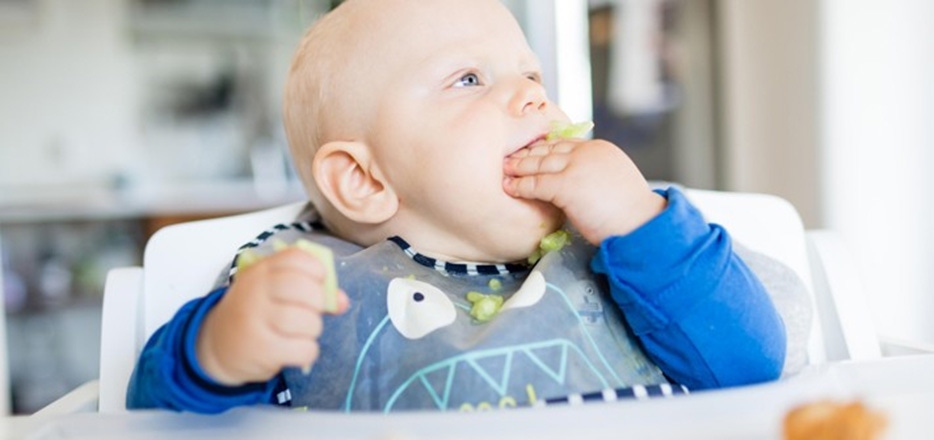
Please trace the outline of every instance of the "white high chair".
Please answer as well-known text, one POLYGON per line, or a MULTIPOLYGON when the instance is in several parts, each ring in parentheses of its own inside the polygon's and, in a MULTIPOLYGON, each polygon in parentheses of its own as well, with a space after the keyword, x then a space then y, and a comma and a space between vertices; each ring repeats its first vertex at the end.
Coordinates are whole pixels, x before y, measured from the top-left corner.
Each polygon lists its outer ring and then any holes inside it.
MULTIPOLYGON (((103 302, 100 371, 98 380, 87 383, 36 413, 36 416, 87 411, 106 413, 124 412, 127 384, 136 360, 147 338, 172 316, 184 302, 208 292, 240 246, 274 224, 291 222, 304 208, 303 202, 262 211, 217 219, 192 222, 163 228, 154 235, 146 246, 142 267, 125 267, 111 270, 107 276, 103 302)), ((858 360, 881 357, 880 346, 853 266, 838 237, 830 231, 805 231, 799 215, 790 203, 778 197, 763 194, 686 190, 688 196, 709 221, 725 226, 735 239, 749 248, 779 260, 794 270, 811 289, 814 314, 808 352, 811 364, 851 359, 858 360)))

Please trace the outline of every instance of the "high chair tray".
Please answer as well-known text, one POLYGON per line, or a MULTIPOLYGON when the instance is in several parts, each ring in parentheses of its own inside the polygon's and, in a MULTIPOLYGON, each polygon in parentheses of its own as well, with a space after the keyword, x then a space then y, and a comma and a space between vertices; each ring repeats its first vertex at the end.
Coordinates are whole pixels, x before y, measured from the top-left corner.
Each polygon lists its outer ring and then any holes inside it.
POLYGON ((780 382, 652 400, 609 403, 587 403, 577 406, 515 409, 480 413, 451 413, 417 412, 390 414, 343 414, 286 410, 274 408, 243 408, 212 416, 151 411, 117 415, 84 413, 34 420, 17 419, 13 438, 37 440, 62 439, 139 439, 162 438, 206 439, 225 438, 377 439, 576 438, 594 439, 609 438, 704 438, 717 439, 740 438, 781 439, 783 419, 789 410, 799 405, 828 399, 861 402, 887 419, 885 438, 924 438, 934 431, 934 419, 931 415, 934 399, 934 355, 917 355, 866 361, 834 363, 816 366, 794 378, 780 382))

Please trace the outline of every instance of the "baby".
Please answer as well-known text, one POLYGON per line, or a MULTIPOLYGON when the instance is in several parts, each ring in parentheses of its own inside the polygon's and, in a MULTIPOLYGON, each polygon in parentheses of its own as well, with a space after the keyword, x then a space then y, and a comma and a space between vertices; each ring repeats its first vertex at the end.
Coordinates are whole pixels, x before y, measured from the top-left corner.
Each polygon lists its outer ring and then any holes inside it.
POLYGON ((285 91, 285 124, 293 157, 315 211, 293 224, 277 227, 246 246, 265 256, 212 293, 187 304, 148 341, 130 383, 127 406, 215 412, 242 405, 269 403, 321 409, 390 411, 412 409, 466 410, 533 405, 570 396, 611 390, 620 395, 732 386, 774 380, 802 363, 805 330, 776 304, 804 304, 804 287, 777 263, 734 246, 727 232, 704 219, 677 188, 653 191, 621 148, 603 140, 548 139, 553 124, 569 122, 567 116, 545 95, 539 65, 514 18, 498 0, 348 0, 313 25, 297 49, 285 91), (317 241, 334 251, 340 288, 334 307, 326 307, 326 269, 321 260, 293 246, 273 253, 272 242, 317 241), (543 237, 565 227, 570 243, 529 264, 543 237))

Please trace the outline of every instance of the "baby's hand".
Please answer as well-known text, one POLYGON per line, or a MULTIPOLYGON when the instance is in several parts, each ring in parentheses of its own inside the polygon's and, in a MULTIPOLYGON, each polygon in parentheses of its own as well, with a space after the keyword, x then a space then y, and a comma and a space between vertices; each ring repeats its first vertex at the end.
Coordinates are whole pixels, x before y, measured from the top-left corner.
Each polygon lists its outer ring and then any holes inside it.
POLYGON ((548 202, 563 210, 569 220, 588 241, 596 245, 611 236, 628 234, 661 212, 666 205, 666 199, 651 191, 641 173, 627 155, 614 144, 601 140, 562 139, 541 142, 507 157, 504 163, 504 189, 510 196, 548 202))
MULTIPOLYGON (((320 351, 317 340, 322 331, 322 314, 326 313, 326 269, 321 261, 303 250, 292 247, 275 253, 252 264, 248 269, 238 272, 235 280, 221 300, 208 314, 198 336, 196 352, 199 363, 208 375, 221 384, 232 386, 253 382, 267 381, 286 366, 309 368, 316 360, 320 351)), ((336 314, 347 311, 349 301, 344 292, 338 290, 336 314)))

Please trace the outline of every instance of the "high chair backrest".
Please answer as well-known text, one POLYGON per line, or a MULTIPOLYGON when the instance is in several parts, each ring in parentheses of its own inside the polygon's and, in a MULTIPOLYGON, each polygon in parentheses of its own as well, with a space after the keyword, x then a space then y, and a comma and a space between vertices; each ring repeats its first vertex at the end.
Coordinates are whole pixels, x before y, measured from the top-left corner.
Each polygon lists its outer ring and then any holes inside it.
POLYGON ((820 363, 826 361, 826 350, 823 331, 816 302, 810 261, 803 223, 796 209, 786 200, 777 196, 764 194, 699 190, 687 190, 688 197, 701 211, 708 222, 720 224, 726 228, 734 240, 753 250, 775 259, 791 268, 810 290, 811 307, 814 312, 812 316, 811 333, 808 343, 808 354, 810 363, 820 363))
POLYGON ((161 229, 151 238, 144 251, 143 320, 142 336, 146 338, 171 318, 184 303, 193 298, 207 294, 216 284, 219 276, 226 272, 239 247, 254 239, 263 231, 277 224, 292 222, 307 205, 303 201, 279 207, 251 213, 174 225, 161 229))
POLYGON ((125 411, 126 388, 136 359, 149 336, 172 317, 185 302, 208 293, 235 255, 238 248, 253 239, 261 232, 276 224, 292 222, 306 207, 305 201, 250 213, 173 225, 161 229, 154 234, 145 247, 142 267, 119 268, 109 271, 106 281, 102 317, 98 410, 102 412, 116 412, 125 411))
MULTIPOLYGON (((169 320, 186 301, 209 292, 222 272, 230 263, 238 248, 275 224, 292 222, 304 208, 303 202, 247 214, 169 226, 157 232, 146 245, 143 267, 114 269, 108 275, 105 291, 102 329, 99 410, 103 412, 125 411, 126 386, 136 360, 147 338, 160 326, 169 320)), ((780 198, 771 195, 694 190, 686 190, 687 195, 704 214, 708 221, 724 225, 735 238, 749 248, 778 260, 793 269, 808 286, 813 286, 803 224, 793 205, 780 198)), ((812 363, 824 362, 826 355, 823 331, 815 313, 808 353, 812 363)))

